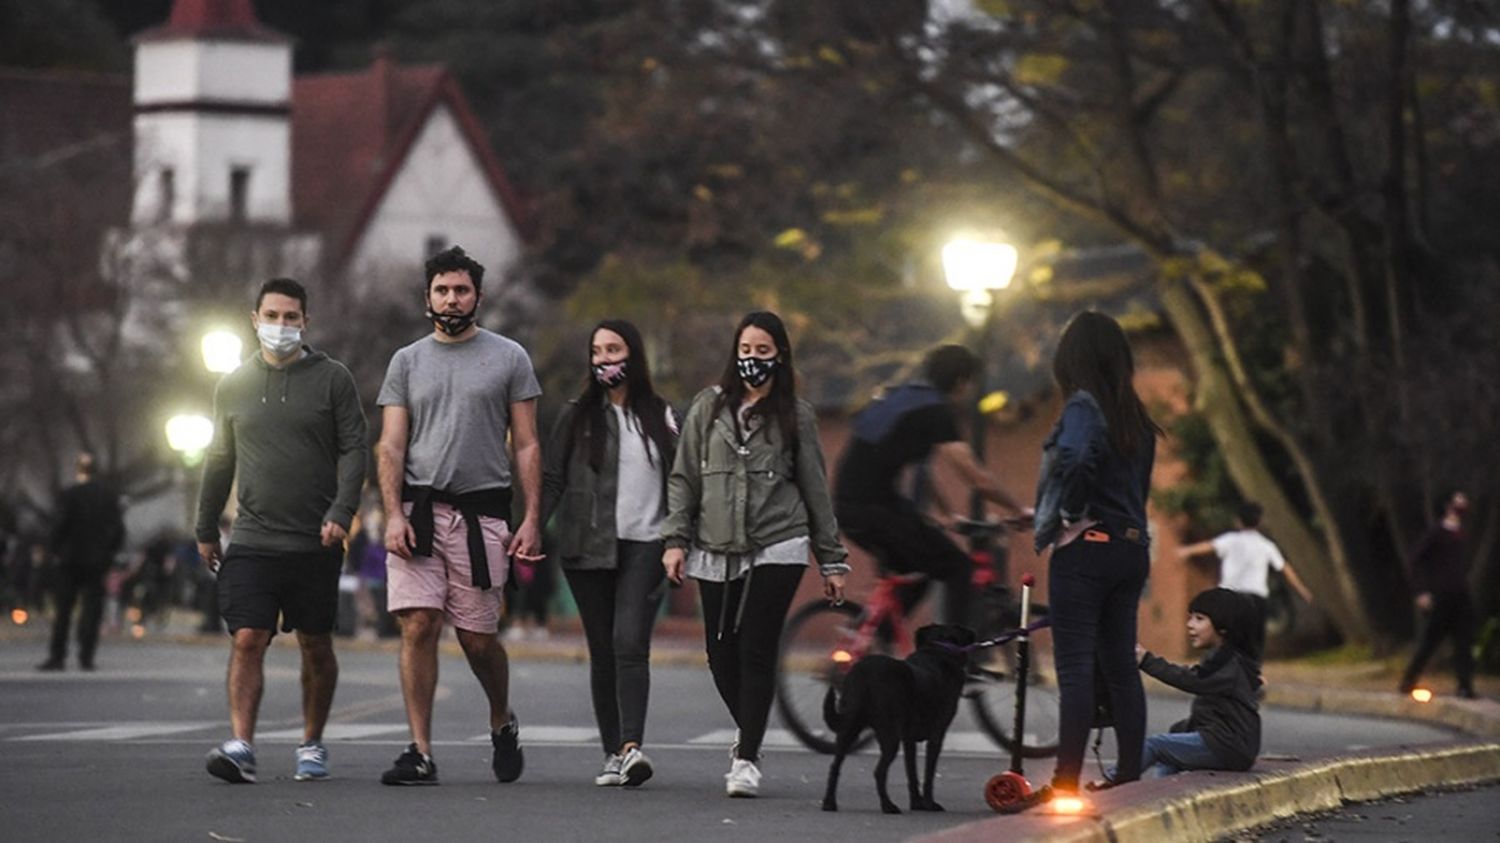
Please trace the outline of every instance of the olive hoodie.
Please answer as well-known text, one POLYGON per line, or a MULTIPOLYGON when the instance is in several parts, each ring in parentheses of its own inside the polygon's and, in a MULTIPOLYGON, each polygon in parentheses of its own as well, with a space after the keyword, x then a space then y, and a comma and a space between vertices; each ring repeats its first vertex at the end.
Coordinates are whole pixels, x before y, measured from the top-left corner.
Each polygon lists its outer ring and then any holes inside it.
POLYGON ((219 540, 218 520, 237 479, 238 512, 230 542, 259 550, 300 552, 319 549, 322 524, 330 521, 348 529, 357 506, 367 469, 366 421, 351 372, 340 363, 304 345, 304 356, 279 369, 269 365, 259 351, 220 381, 214 395, 214 439, 206 452, 196 528, 198 542, 213 542, 219 540))

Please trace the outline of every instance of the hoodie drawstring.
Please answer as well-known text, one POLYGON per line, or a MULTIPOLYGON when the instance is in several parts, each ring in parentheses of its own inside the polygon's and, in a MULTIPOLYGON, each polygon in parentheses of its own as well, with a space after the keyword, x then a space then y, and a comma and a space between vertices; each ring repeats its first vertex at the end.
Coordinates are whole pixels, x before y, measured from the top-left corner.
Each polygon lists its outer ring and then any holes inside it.
MULTIPOLYGON (((737 634, 741 625, 753 574, 754 566, 752 556, 746 566, 745 579, 739 600, 734 613, 735 617, 732 631, 737 634)), ((722 640, 729 612, 729 587, 732 581, 728 579, 730 562, 730 556, 725 557, 725 592, 717 627, 717 640, 722 640)))

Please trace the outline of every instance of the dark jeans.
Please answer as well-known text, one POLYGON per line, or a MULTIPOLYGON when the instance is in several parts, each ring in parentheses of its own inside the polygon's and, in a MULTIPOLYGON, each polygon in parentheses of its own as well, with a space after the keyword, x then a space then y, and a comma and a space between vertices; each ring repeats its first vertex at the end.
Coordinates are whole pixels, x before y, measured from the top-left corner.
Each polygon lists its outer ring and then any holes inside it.
POLYGON ((1433 593, 1433 607, 1420 621, 1421 631, 1418 646, 1403 676, 1402 689, 1409 689, 1415 685, 1425 665, 1445 638, 1452 637, 1454 646, 1454 664, 1459 691, 1472 691, 1474 666, 1472 651, 1475 633, 1474 607, 1466 593, 1433 593))
POLYGON ((738 757, 754 761, 759 755, 776 687, 776 672, 780 635, 806 565, 762 565, 752 569, 748 591, 745 577, 727 583, 698 580, 702 600, 707 654, 716 688, 740 731, 738 757), (736 630, 734 620, 742 599, 746 601, 741 622, 736 630), (719 618, 726 609, 728 614, 721 636, 719 618))
POLYGON ((56 590, 56 611, 50 643, 49 660, 60 663, 66 659, 69 631, 75 604, 80 604, 77 632, 79 663, 92 667, 97 646, 102 618, 105 567, 88 562, 80 563, 66 561, 57 569, 56 590))
POLYGON ((590 679, 593 707, 605 754, 617 753, 625 742, 642 743, 650 685, 649 669, 651 632, 664 594, 659 587, 664 578, 662 542, 620 541, 617 546, 617 568, 609 570, 568 570, 564 572, 577 604, 590 652, 590 679))
MULTIPOLYGON (((836 516, 840 530, 852 542, 871 553, 884 568, 899 573, 924 573, 944 584, 945 600, 944 612, 947 623, 975 626, 976 621, 971 615, 974 564, 970 556, 953 542, 944 531, 923 518, 907 501, 889 505, 836 502, 836 516)), ((924 580, 900 588, 900 597, 904 612, 909 612, 927 591, 928 581, 924 580)))
POLYGON ((1260 595, 1245 593, 1253 610, 1253 616, 1250 620, 1250 627, 1252 654, 1256 660, 1262 660, 1264 656, 1266 637, 1266 628, 1269 611, 1269 599, 1260 595))
POLYGON ((1118 781, 1127 782, 1139 779, 1145 734, 1146 704, 1135 655, 1138 603, 1149 572, 1149 554, 1146 546, 1113 539, 1105 543, 1079 539, 1053 552, 1049 567, 1049 606, 1056 668, 1060 693, 1059 748, 1053 783, 1058 788, 1076 791, 1095 708, 1095 661, 1097 657, 1112 710, 1117 741, 1118 781))

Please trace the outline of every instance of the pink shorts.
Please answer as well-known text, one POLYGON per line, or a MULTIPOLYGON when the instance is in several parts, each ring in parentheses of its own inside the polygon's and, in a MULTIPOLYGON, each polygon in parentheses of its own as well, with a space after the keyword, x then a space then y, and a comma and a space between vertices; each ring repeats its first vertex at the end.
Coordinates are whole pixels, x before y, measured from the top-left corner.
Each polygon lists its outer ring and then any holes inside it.
MULTIPOLYGON (((507 547, 511 538, 506 521, 497 518, 480 517, 492 585, 487 591, 473 586, 467 543, 467 527, 461 514, 450 505, 435 502, 433 506, 434 528, 433 557, 416 556, 406 559, 394 554, 387 555, 387 609, 392 612, 410 609, 441 609, 454 627, 470 632, 491 633, 498 629, 502 595, 508 572, 507 547)), ((402 510, 409 516, 412 504, 405 503, 402 510)))

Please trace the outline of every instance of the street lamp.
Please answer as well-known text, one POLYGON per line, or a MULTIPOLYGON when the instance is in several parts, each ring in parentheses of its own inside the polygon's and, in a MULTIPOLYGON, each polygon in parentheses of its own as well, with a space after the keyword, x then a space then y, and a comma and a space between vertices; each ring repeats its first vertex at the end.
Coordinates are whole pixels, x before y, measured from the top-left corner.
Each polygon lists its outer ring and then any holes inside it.
POLYGON ((236 333, 223 329, 216 329, 204 334, 201 343, 201 349, 204 365, 209 372, 220 374, 231 372, 240 365, 242 350, 242 341, 236 333))
POLYGON ((179 414, 166 421, 165 432, 169 446, 180 454, 185 465, 192 466, 201 461, 204 452, 212 440, 214 430, 211 419, 198 414, 179 414))
MULTIPOLYGON (((974 333, 974 347, 981 364, 977 377, 978 395, 971 408, 971 444, 977 461, 984 462, 986 436, 982 401, 989 394, 988 385, 991 328, 995 310, 996 293, 1010 285, 1018 264, 1018 250, 1008 243, 982 241, 957 237, 942 248, 942 262, 948 286, 961 294, 961 306, 963 317, 974 333)), ((982 520, 985 513, 984 500, 977 490, 970 495, 970 519, 982 520)), ((986 551, 986 540, 976 534, 970 538, 971 552, 986 551)), ((997 572, 1003 574, 1003 566, 997 565, 997 572)))

